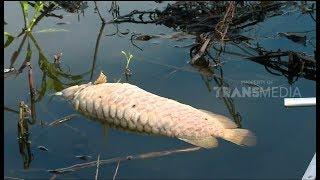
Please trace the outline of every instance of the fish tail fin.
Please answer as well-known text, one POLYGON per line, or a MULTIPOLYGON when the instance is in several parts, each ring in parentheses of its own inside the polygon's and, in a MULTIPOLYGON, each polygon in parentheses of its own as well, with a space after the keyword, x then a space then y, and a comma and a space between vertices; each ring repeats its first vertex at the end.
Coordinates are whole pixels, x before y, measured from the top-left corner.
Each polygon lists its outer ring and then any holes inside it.
POLYGON ((225 130, 224 134, 222 138, 226 140, 234 143, 238 145, 245 146, 254 146, 256 143, 256 137, 253 133, 248 130, 244 129, 225 129, 225 130))

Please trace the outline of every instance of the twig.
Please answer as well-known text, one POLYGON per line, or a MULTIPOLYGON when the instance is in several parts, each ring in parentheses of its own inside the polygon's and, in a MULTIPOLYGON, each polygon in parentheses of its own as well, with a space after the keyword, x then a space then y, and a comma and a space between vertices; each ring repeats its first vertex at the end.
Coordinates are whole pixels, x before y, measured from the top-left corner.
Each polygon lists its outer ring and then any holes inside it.
MULTIPOLYGON (((135 155, 131 155, 123 157, 117 157, 105 160, 100 160, 100 165, 114 163, 114 162, 123 161, 133 160, 140 159, 145 159, 149 158, 160 157, 178 153, 189 152, 196 151, 202 148, 200 147, 188 147, 190 148, 179 149, 162 151, 145 153, 146 154, 135 155)), ((48 170, 48 172, 53 173, 60 174, 77 171, 81 169, 91 167, 96 165, 97 161, 91 161, 91 162, 76 164, 68 167, 55 169, 53 170, 48 170)))
POLYGON ((58 119, 50 123, 48 126, 52 126, 60 124, 70 120, 75 117, 79 115, 77 114, 72 114, 67 116, 66 116, 58 119))
POLYGON ((5 106, 4 105, 4 110, 7 111, 12 112, 18 114, 19 114, 19 111, 9 108, 5 106))
POLYGON ((32 121, 31 122, 29 121, 31 124, 34 124, 36 121, 35 103, 35 88, 33 76, 32 67, 30 63, 31 62, 27 62, 27 64, 29 67, 28 75, 29 87, 31 103, 31 117, 32 121))
POLYGON ((96 41, 94 53, 94 56, 92 64, 91 72, 90 77, 90 81, 91 81, 93 77, 93 73, 95 68, 96 61, 99 47, 99 44, 101 39, 102 33, 104 29, 105 25, 105 23, 103 23, 100 28, 98 36, 96 41))
POLYGON ((143 49, 137 46, 133 41, 133 37, 134 37, 138 34, 133 33, 130 39, 130 40, 132 44, 133 45, 139 49, 139 50, 143 51, 143 49))
POLYGON ((23 37, 23 38, 18 48, 18 50, 13 53, 11 58, 10 61, 10 68, 12 68, 15 62, 19 55, 22 48, 27 37, 27 35, 26 33, 23 37))
POLYGON ((99 169, 100 163, 100 153, 98 156, 97 163, 97 167, 96 169, 95 180, 99 179, 98 178, 99 169))
POLYGON ((17 180, 22 180, 24 179, 14 177, 4 176, 4 179, 8 179, 17 180))
POLYGON ((49 180, 55 180, 56 179, 58 175, 57 174, 53 174, 50 178, 49 180))
POLYGON ((117 165, 113 178, 113 180, 115 180, 118 170, 120 163, 120 161, 118 161, 117 165))
POLYGON ((103 19, 98 8, 96 1, 94 1, 95 7, 102 22, 102 24, 105 24, 106 23, 104 17, 103 19))

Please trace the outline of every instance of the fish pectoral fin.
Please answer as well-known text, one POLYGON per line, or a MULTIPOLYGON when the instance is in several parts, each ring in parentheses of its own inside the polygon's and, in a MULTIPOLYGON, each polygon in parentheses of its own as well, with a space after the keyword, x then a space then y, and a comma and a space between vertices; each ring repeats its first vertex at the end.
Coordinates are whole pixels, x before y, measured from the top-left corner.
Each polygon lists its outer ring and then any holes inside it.
POLYGON ((212 136, 210 136, 205 138, 199 139, 192 139, 178 138, 181 140, 191 144, 197 146, 201 147, 209 149, 208 148, 218 147, 216 146, 218 146, 218 142, 216 138, 212 136))

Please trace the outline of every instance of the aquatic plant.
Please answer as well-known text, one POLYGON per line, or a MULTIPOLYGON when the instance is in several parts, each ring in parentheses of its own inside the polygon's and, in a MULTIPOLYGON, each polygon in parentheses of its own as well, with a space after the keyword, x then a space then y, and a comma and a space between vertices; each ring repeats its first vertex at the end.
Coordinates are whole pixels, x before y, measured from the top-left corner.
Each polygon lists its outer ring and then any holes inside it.
POLYGON ((131 61, 131 60, 133 57, 133 55, 129 52, 127 53, 123 51, 120 52, 125 55, 126 59, 126 63, 125 72, 126 76, 130 76, 131 74, 131 70, 129 69, 129 65, 131 61))
POLYGON ((36 1, 34 5, 34 13, 32 18, 30 22, 27 21, 29 21, 28 17, 29 5, 28 1, 20 1, 20 3, 24 19, 25 28, 27 32, 30 32, 33 28, 37 21, 37 20, 40 16, 41 12, 44 8, 44 2, 42 1, 36 1))

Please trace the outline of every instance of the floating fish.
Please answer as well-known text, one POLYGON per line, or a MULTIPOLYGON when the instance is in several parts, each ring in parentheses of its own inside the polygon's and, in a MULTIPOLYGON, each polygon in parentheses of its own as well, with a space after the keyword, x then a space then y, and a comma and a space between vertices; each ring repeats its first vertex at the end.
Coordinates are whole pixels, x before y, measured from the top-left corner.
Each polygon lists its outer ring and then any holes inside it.
MULTIPOLYGON (((227 117, 203 110, 163 97, 150 93, 134 85, 126 83, 105 83, 107 82, 93 83, 90 82, 86 84, 72 86, 55 94, 60 95, 65 99, 70 100, 76 110, 85 115, 91 118, 113 126, 149 134, 162 135, 170 137, 174 137, 186 142, 200 147, 209 148, 215 147, 219 144, 216 138, 221 138, 239 145, 245 145, 249 146, 254 145, 256 140, 254 135, 249 130, 237 128, 237 125, 227 117)), ((100 76, 104 76, 102 73, 100 76)))

